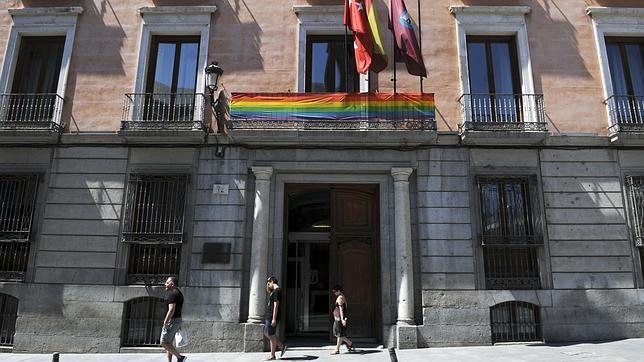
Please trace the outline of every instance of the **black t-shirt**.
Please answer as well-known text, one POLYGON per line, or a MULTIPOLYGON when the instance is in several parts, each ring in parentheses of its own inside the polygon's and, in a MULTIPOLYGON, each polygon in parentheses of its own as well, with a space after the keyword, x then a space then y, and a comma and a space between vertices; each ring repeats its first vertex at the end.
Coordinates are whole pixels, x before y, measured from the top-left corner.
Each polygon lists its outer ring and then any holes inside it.
POLYGON ((182 308, 184 299, 181 291, 175 288, 171 290, 167 291, 165 301, 166 306, 175 303, 175 310, 172 318, 181 318, 182 308))
MULTIPOLYGON (((270 293, 266 310, 266 320, 272 321, 273 317, 273 309, 276 302, 282 303, 281 302, 281 289, 277 288, 279 289, 275 289, 270 293)), ((280 308, 278 305, 277 314, 274 320, 279 321, 280 317, 280 308)))

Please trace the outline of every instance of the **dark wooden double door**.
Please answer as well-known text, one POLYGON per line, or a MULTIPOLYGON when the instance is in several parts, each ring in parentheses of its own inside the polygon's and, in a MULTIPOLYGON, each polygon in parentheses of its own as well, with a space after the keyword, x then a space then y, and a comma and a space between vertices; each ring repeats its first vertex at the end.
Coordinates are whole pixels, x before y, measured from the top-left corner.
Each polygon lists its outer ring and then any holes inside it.
MULTIPOLYGON (((349 337, 356 338, 378 339, 379 321, 379 302, 378 211, 378 187, 374 185, 289 185, 287 189, 287 195, 302 195, 304 200, 300 204, 305 204, 308 193, 318 195, 310 198, 311 202, 321 205, 328 201, 328 211, 317 212, 318 218, 328 218, 303 232, 289 230, 287 243, 288 249, 287 275, 290 279, 299 278, 303 281, 286 280, 289 286, 290 300, 295 303, 296 312, 287 313, 287 333, 296 335, 311 332, 322 334, 329 334, 331 329, 331 320, 329 311, 335 298, 330 291, 331 287, 338 284, 343 286, 348 301, 349 337), (321 224, 321 231, 316 231, 321 224)), ((289 205, 289 220, 296 219, 299 215, 292 215, 301 209, 294 209, 289 205)), ((287 203, 295 199, 287 196, 287 203)), ((321 210, 326 206, 314 206, 321 210)))

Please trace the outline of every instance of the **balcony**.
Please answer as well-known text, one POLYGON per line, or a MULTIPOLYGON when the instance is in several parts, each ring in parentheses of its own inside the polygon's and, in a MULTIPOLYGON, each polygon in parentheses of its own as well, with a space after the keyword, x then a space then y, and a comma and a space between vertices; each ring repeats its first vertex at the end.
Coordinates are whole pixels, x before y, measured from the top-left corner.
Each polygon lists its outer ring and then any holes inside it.
POLYGON ((238 142, 258 144, 310 144, 331 145, 382 144, 409 145, 433 142, 436 136, 436 125, 434 117, 434 94, 389 94, 367 93, 359 94, 337 93, 233 93, 230 103, 230 113, 228 119, 228 128, 232 137, 238 142))
POLYGON ((464 142, 485 144, 498 143, 526 144, 542 142, 547 134, 547 126, 543 102, 543 95, 535 94, 463 94, 459 99, 464 119, 463 123, 459 127, 459 132, 464 142))
POLYGON ((204 118, 204 95, 199 93, 132 93, 125 95, 120 133, 133 139, 144 139, 152 137, 159 141, 161 137, 169 137, 168 141, 187 138, 203 139, 203 133, 209 128, 204 118))
POLYGON ((608 108, 610 126, 609 127, 609 133, 614 141, 621 134, 624 139, 627 134, 640 134, 639 139, 644 131, 644 96, 619 95, 613 95, 604 101, 608 108))
POLYGON ((63 98, 56 94, 43 93, 39 94, 20 94, 0 94, 0 139, 7 142, 24 141, 50 141, 55 139, 62 132, 63 128, 60 123, 63 103, 63 98), (14 136, 21 136, 19 139, 14 136))

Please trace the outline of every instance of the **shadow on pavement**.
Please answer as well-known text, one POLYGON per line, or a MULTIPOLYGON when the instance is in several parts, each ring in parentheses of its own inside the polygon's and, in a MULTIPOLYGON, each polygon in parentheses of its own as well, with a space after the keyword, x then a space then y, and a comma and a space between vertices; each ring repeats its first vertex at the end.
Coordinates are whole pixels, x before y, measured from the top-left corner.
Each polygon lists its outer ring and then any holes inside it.
POLYGON ((319 358, 318 356, 304 355, 306 356, 290 357, 283 357, 279 359, 282 360, 290 360, 294 361, 299 360, 314 360, 319 358))

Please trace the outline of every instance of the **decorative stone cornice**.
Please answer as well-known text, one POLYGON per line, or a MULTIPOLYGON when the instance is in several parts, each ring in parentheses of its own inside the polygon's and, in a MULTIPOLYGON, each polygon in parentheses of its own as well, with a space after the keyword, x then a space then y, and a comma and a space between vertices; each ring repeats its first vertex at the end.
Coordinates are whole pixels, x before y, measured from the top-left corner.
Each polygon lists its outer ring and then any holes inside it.
POLYGON ((160 6, 156 7, 143 7, 138 9, 138 12, 142 15, 148 14, 165 15, 174 15, 178 14, 189 15, 204 14, 215 13, 217 10, 217 6, 160 6))
POLYGON ((612 7, 587 7, 585 12, 589 15, 593 17, 601 17, 605 16, 614 17, 637 17, 642 18, 644 23, 644 8, 634 8, 612 7))
POLYGON ((8 9, 9 14, 12 16, 76 16, 83 13, 84 9, 80 6, 72 6, 68 7, 40 7, 13 9, 8 9))
POLYGON ((457 15, 524 15, 530 13, 531 9, 530 6, 469 6, 453 5, 449 7, 450 13, 457 15))
POLYGON ((304 15, 321 15, 338 14, 342 14, 345 8, 341 5, 294 5, 293 8, 294 13, 304 15))

